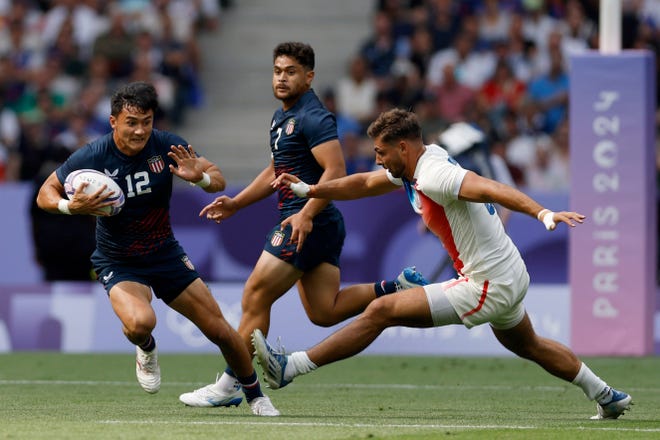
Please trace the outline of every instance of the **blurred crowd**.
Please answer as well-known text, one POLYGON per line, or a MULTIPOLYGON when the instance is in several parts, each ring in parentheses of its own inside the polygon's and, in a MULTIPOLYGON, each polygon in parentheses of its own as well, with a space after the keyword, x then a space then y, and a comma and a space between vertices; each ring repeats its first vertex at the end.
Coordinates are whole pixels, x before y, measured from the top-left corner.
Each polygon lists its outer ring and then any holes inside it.
POLYGON ((156 117, 159 128, 177 127, 184 122, 187 109, 200 105, 204 98, 198 75, 202 60, 198 43, 199 32, 212 32, 218 28, 222 10, 230 4, 219 0, 0 0, 0 181, 37 181, 46 176, 74 150, 96 137, 109 131, 110 96, 119 83, 140 80, 153 82, 159 94, 160 110, 156 117))
MULTIPOLYGON (((421 119, 426 143, 440 143, 439 136, 449 128, 462 125, 478 128, 483 134, 478 143, 493 167, 504 171, 501 178, 524 189, 543 191, 567 191, 569 184, 568 102, 570 59, 572 55, 598 48, 599 0, 379 0, 374 12, 370 36, 358 46, 348 63, 345 76, 323 93, 326 105, 336 113, 349 173, 373 168, 373 149, 364 135, 366 126, 380 112, 393 106, 413 109, 421 119)), ((648 49, 660 56, 660 0, 623 0, 622 49, 648 49)))

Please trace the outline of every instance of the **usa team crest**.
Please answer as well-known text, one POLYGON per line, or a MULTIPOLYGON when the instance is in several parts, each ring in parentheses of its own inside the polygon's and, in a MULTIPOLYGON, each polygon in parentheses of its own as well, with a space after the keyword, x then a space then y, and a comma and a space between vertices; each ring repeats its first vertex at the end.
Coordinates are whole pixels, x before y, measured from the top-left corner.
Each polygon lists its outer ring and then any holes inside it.
POLYGON ((149 158, 147 161, 149 169, 154 173, 159 173, 163 171, 165 166, 165 162, 164 161, 160 155, 149 158))
POLYGON ((187 255, 185 255, 180 259, 189 270, 195 270, 195 268, 193 264, 187 255))
POLYGON ((295 128, 296 120, 292 118, 287 123, 285 130, 286 135, 291 135, 293 132, 295 128))
POLYGON ((272 235, 271 240, 271 244, 273 247, 277 247, 281 245, 284 241, 285 235, 283 231, 277 231, 272 235))

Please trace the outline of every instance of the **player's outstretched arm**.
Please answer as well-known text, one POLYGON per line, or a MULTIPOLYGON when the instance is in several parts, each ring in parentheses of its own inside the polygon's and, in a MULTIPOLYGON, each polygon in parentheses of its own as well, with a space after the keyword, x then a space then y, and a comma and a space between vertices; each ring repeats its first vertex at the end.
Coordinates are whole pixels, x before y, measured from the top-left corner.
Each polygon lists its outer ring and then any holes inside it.
POLYGON ((271 160, 270 165, 265 168, 251 183, 238 194, 232 198, 225 195, 216 198, 215 200, 204 207, 199 214, 200 217, 204 217, 217 223, 228 218, 241 209, 267 197, 275 192, 269 183, 274 179, 274 166, 271 160))
POLYGON ((277 188, 283 185, 288 186, 294 193, 300 197, 317 198, 323 198, 335 200, 350 200, 379 195, 384 194, 400 187, 391 183, 386 174, 385 170, 371 171, 373 172, 358 173, 314 185, 309 185, 302 181, 296 176, 284 173, 279 176, 271 184, 273 188, 277 188))
POLYGON ((226 182, 218 166, 207 159, 196 154, 192 146, 172 145, 171 150, 167 155, 175 162, 177 166, 170 165, 169 167, 171 172, 182 179, 200 187, 207 192, 212 193, 225 190, 226 182))
POLYGON ((459 190, 459 199, 467 201, 486 203, 497 203, 509 209, 527 214, 543 222, 547 230, 554 230, 557 223, 565 223, 570 227, 574 227, 578 224, 584 222, 585 216, 579 213, 566 211, 554 212, 544 207, 527 195, 517 189, 493 180, 482 177, 468 170, 459 190))

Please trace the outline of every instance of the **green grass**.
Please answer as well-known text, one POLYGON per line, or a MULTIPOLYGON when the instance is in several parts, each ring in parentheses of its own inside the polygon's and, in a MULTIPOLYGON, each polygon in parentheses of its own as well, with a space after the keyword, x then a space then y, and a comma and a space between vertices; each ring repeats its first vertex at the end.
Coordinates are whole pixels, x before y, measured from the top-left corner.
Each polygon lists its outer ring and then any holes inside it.
POLYGON ((252 439, 256 440, 297 439, 434 439, 438 438, 475 439, 620 439, 660 438, 660 358, 594 358, 586 360, 592 369, 611 384, 632 393, 635 404, 631 412, 616 421, 590 421, 596 409, 577 388, 552 377, 533 364, 516 358, 478 358, 361 356, 325 367, 296 381, 282 390, 266 390, 284 416, 277 418, 254 417, 245 403, 236 408, 187 408, 177 400, 180 393, 205 385, 224 364, 219 356, 161 354, 160 359, 163 383, 159 394, 148 395, 139 388, 134 375, 134 358, 128 354, 105 355, 44 353, 16 353, 0 355, 0 439, 252 439))

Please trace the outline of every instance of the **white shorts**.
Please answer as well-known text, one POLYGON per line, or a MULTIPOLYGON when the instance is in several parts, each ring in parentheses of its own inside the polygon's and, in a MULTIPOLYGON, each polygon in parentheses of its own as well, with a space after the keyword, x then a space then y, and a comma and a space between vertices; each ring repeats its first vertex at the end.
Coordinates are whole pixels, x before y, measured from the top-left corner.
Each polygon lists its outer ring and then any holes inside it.
POLYGON ((463 277, 424 286, 435 325, 444 325, 446 321, 446 311, 442 306, 445 302, 442 297, 446 297, 464 325, 468 328, 489 322, 492 327, 503 330, 511 328, 520 323, 524 316, 525 312, 523 301, 529 285, 529 276, 524 265, 520 269, 511 271, 510 276, 483 283, 478 283, 463 277))

